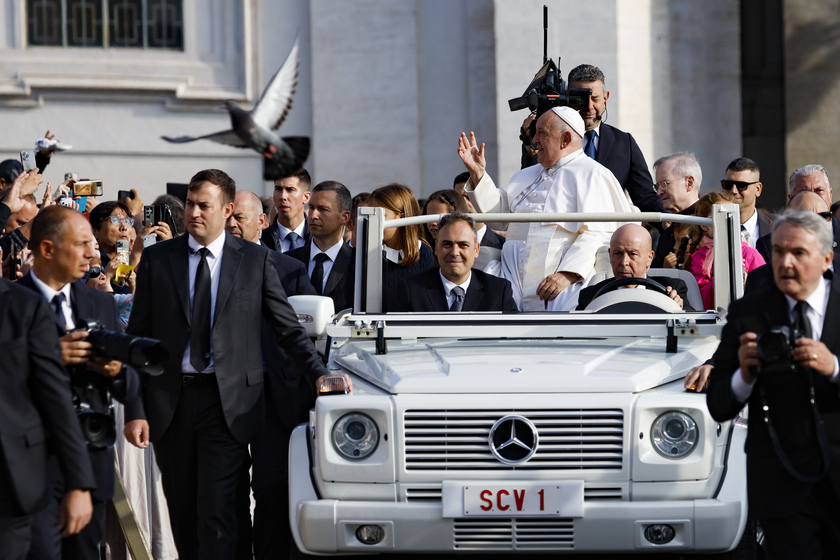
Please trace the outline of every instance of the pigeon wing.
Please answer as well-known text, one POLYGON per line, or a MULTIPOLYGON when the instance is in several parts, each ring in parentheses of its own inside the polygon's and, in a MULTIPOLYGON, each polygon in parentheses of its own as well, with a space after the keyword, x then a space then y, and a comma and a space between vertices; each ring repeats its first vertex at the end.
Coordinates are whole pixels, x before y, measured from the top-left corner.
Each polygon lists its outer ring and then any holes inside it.
POLYGON ((239 148, 245 148, 250 147, 242 141, 232 130, 223 131, 198 137, 193 137, 185 136, 174 138, 163 136, 161 137, 165 140, 172 143, 186 143, 198 140, 204 139, 239 148))
POLYGON ((261 98, 250 114, 258 126, 273 130, 277 129, 286 117, 291 108, 294 94, 298 83, 299 59, 299 37, 296 37, 293 47, 283 64, 271 80, 263 93, 261 98))

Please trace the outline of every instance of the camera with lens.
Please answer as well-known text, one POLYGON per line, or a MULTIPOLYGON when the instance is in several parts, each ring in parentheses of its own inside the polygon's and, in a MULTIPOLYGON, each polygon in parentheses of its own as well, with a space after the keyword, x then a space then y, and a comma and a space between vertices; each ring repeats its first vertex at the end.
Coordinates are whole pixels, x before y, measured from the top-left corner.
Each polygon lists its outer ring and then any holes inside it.
POLYGON ((116 331, 106 330, 100 322, 94 320, 80 321, 80 326, 70 332, 88 332, 89 336, 85 340, 93 345, 92 353, 95 355, 122 362, 134 368, 138 371, 154 376, 159 375, 163 372, 163 363, 169 356, 169 352, 160 341, 136 336, 116 331))
POLYGON ((547 60, 538 72, 521 97, 509 100, 509 105, 511 112, 527 108, 539 118, 542 114, 554 107, 567 106, 577 110, 582 110, 588 107, 591 88, 570 88, 563 79, 558 67, 553 60, 547 60))
MULTIPOLYGON (((108 380, 97 373, 88 371, 83 367, 76 367, 73 373, 73 383, 74 405, 85 439, 90 447, 98 449, 112 446, 117 438, 113 413, 112 392, 120 393, 125 387, 123 378, 108 380)), ((100 322, 93 320, 80 320, 76 329, 70 332, 89 332, 85 340, 92 344, 92 354, 112 360, 116 360, 150 375, 158 375, 163 372, 163 363, 170 355, 159 341, 135 336, 115 331, 106 330, 100 322)))
POLYGON ((116 431, 115 422, 113 414, 113 406, 110 402, 110 396, 107 397, 109 402, 108 413, 94 411, 92 405, 77 394, 74 404, 77 417, 79 420, 83 435, 89 447, 99 449, 113 446, 116 440, 116 431))
POLYGON ((783 325, 771 328, 768 332, 759 335, 757 342, 757 352, 762 364, 755 372, 759 375, 768 375, 795 372, 798 366, 792 356, 792 352, 796 345, 796 341, 803 336, 801 332, 783 325))

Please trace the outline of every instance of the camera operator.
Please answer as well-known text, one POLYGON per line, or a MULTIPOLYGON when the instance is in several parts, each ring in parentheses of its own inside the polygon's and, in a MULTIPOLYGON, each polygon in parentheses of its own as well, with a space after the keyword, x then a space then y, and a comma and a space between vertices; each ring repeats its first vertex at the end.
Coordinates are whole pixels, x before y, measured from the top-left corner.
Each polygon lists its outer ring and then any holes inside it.
POLYGON ((812 212, 796 212, 783 216, 773 224, 773 271, 776 284, 732 302, 715 359, 707 400, 710 413, 718 421, 734 418, 747 402, 751 411, 746 445, 749 507, 764 529, 767 558, 836 558, 840 548, 840 398, 840 369, 837 356, 840 350, 840 286, 823 276, 833 259, 832 232, 825 219, 812 212), (789 338, 779 327, 794 331, 789 338))
MULTIPOLYGON (((90 225, 83 215, 71 209, 55 205, 42 210, 33 221, 30 243, 35 255, 33 270, 17 282, 44 296, 52 307, 57 330, 60 335, 61 358, 70 376, 77 412, 88 407, 91 412, 110 414, 110 397, 123 401, 135 398, 140 390, 137 372, 118 361, 92 354, 92 344, 86 341, 87 332, 64 332, 90 320, 97 320, 106 330, 120 331, 116 305, 112 297, 77 282, 88 271, 91 258, 96 255, 94 236, 90 225)), ((106 501, 112 497, 114 486, 114 457, 112 444, 103 443, 97 448, 91 442, 90 433, 88 437, 88 453, 96 482, 96 489, 93 493, 94 517, 80 534, 60 540, 57 530, 58 506, 65 485, 59 471, 51 463, 48 474, 54 492, 48 507, 36 516, 33 522, 33 546, 29 558, 83 558, 98 559, 106 501)))

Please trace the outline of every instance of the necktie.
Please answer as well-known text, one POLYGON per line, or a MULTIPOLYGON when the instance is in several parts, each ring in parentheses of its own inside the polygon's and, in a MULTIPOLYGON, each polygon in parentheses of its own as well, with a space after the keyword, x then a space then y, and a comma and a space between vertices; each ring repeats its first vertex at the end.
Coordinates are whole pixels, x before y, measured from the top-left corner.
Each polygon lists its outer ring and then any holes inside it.
POLYGON ((460 312, 463 307, 465 296, 465 290, 460 286, 455 286, 450 292, 455 298, 451 306, 450 305, 449 311, 460 312))
POLYGON ((190 362, 199 373, 206 369, 210 362, 211 324, 211 277, 207 257, 209 251, 205 246, 197 251, 202 256, 196 272, 193 303, 192 322, 190 334, 190 362))
POLYGON ((324 262, 330 259, 326 253, 319 253, 314 258, 315 264, 311 278, 311 282, 317 293, 317 294, 322 295, 323 291, 324 277, 324 262))
POLYGON ((289 251, 303 246, 304 243, 301 237, 295 232, 291 232, 285 237, 289 242, 289 251))
POLYGON ((812 338, 812 331, 810 323, 807 316, 808 303, 805 301, 798 301, 795 307, 798 315, 794 323, 794 328, 800 332, 803 337, 812 338))
POLYGON ((63 309, 63 305, 66 298, 64 293, 58 292, 52 300, 53 310, 58 324, 62 330, 66 328, 67 322, 63 309))
POLYGON ((593 129, 585 133, 586 146, 584 150, 586 155, 594 160, 596 158, 595 139, 596 133, 593 129))
POLYGON ((740 227, 741 232, 740 233, 742 241, 743 242, 749 245, 750 237, 749 233, 746 228, 742 223, 740 227))

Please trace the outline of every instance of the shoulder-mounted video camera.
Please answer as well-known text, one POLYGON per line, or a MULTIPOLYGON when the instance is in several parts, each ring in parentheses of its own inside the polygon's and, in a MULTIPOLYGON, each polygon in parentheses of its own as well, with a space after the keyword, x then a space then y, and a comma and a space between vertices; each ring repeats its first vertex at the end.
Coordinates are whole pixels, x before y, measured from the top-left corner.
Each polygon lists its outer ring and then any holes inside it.
POLYGON ((562 74, 553 60, 546 60, 522 96, 508 101, 511 112, 527 108, 538 117, 553 107, 568 106, 578 110, 587 109, 592 90, 588 88, 570 88, 562 78, 562 74))
POLYGON ((520 139, 525 143, 530 144, 536 131, 536 122, 542 114, 554 107, 568 106, 576 110, 582 110, 588 107, 592 90, 588 88, 570 88, 562 77, 562 73, 559 69, 560 58, 556 65, 553 60, 548 58, 548 6, 543 7, 543 31, 544 45, 543 64, 521 96, 508 101, 511 112, 527 108, 537 117, 532 121, 527 136, 523 130, 520 139))

